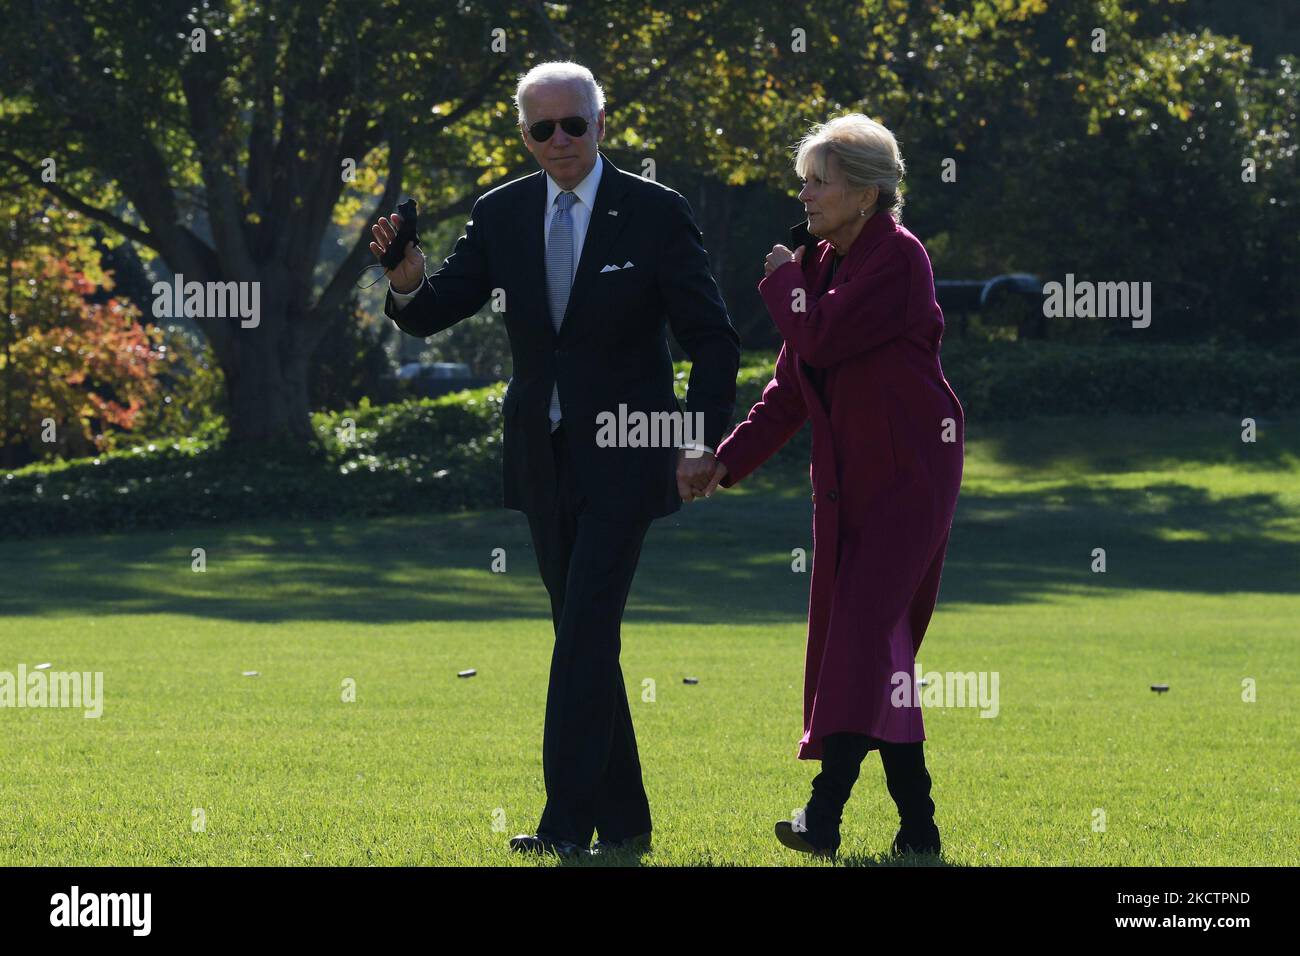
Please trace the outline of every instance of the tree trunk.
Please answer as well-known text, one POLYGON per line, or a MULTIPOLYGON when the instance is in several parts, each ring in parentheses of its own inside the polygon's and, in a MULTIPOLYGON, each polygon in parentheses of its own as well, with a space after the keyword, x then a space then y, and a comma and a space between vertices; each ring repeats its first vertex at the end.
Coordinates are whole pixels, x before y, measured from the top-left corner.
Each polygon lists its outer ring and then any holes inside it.
POLYGON ((287 292, 284 271, 272 268, 273 280, 261 283, 258 325, 244 329, 237 318, 203 319, 200 323, 208 336, 225 375, 230 443, 251 454, 261 449, 270 454, 304 450, 312 440, 307 373, 309 359, 321 338, 313 320, 304 310, 299 298, 287 292))

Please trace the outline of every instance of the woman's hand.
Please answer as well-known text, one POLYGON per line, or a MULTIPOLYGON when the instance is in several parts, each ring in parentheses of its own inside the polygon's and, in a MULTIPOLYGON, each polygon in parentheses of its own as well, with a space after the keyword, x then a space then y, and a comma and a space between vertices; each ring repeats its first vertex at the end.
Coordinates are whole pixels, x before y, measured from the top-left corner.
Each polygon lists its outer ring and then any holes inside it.
POLYGON ((789 262, 801 263, 805 248, 802 244, 792 253, 785 245, 777 244, 767 256, 765 262, 765 275, 770 275, 777 268, 789 262))
POLYGON ((720 483, 726 476, 728 472, 727 467, 719 460, 715 459, 713 472, 707 485, 703 493, 705 497, 709 497, 720 485, 720 483))

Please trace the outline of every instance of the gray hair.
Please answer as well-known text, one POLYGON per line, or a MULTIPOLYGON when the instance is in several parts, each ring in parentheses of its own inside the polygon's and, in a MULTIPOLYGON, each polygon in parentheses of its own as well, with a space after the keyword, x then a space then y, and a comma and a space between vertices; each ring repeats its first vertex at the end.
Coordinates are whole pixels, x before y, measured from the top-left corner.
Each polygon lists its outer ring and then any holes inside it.
POLYGON ((553 61, 536 65, 519 79, 515 95, 515 103, 520 123, 527 126, 523 103, 525 93, 534 86, 553 83, 576 83, 582 87, 589 113, 588 119, 594 122, 598 113, 605 107, 605 94, 589 69, 575 62, 553 61))
POLYGON ((813 126, 796 146, 795 169, 799 176, 806 179, 810 172, 824 180, 828 155, 834 155, 844 173, 849 189, 862 189, 875 185, 879 190, 876 208, 890 213, 895 220, 900 220, 903 201, 900 184, 905 172, 905 166, 895 137, 886 127, 860 113, 852 113, 813 126))

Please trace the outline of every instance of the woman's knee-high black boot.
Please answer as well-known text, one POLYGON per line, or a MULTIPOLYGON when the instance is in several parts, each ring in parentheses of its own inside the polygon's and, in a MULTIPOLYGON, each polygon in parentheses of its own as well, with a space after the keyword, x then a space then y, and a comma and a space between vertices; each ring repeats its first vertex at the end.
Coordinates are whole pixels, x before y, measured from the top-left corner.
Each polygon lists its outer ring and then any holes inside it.
POLYGON ((940 853, 940 835, 933 818, 935 806, 930 797, 931 779, 925 766, 922 742, 901 744, 882 742, 880 748, 888 790, 897 806, 900 818, 900 827, 893 844, 893 853, 940 853))
POLYGON ((812 781, 812 794, 804 810, 805 832, 799 833, 788 823, 778 825, 778 837, 788 846, 800 841, 811 846, 813 851, 826 855, 835 855, 840 844, 839 828, 843 810, 859 774, 861 764, 873 741, 868 735, 844 732, 827 735, 823 740, 822 770, 812 781))

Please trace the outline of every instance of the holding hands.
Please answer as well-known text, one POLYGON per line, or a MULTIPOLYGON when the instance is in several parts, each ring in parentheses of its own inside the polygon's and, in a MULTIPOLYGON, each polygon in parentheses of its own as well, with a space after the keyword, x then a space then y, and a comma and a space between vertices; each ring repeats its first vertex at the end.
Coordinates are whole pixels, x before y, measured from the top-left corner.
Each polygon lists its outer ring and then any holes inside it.
POLYGON ((689 502, 698 497, 709 497, 727 473, 726 466, 709 453, 703 453, 697 458, 688 458, 683 450, 679 455, 677 478, 679 493, 683 501, 689 502))

